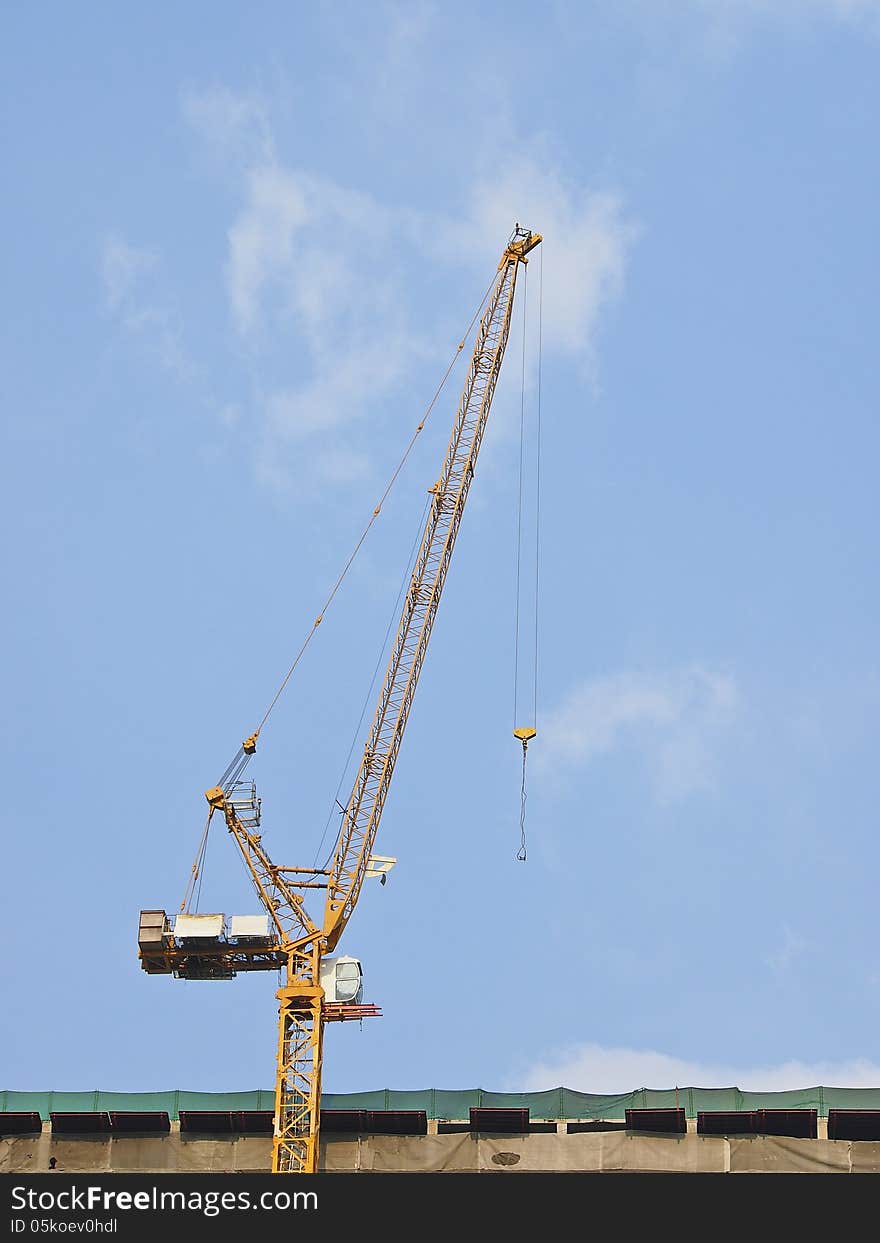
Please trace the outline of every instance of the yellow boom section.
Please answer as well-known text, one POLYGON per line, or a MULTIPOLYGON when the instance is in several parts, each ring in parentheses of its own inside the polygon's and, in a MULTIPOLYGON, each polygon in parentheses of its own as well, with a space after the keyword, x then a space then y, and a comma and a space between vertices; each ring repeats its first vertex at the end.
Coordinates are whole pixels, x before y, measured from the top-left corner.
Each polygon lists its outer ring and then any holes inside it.
POLYGON ((340 833, 329 878, 323 926, 326 951, 334 948, 357 902, 407 722, 466 501, 508 339, 518 267, 542 237, 517 227, 499 262, 498 272, 478 333, 440 478, 433 488, 433 499, 360 768, 344 811, 340 833))

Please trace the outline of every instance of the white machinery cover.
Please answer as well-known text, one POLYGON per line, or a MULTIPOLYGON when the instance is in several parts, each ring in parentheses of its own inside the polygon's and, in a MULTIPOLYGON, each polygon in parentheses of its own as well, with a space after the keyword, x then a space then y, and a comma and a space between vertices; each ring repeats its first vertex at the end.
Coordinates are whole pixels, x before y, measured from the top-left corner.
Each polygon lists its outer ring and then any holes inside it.
POLYGON ((175 920, 174 935, 176 939, 204 938, 213 939, 218 939, 222 937, 224 929, 225 918, 224 914, 178 914, 175 920))
POLYGON ((270 937, 269 922, 269 917, 266 913, 261 915, 237 915, 230 917, 229 926, 229 937, 234 938, 266 938, 270 937))

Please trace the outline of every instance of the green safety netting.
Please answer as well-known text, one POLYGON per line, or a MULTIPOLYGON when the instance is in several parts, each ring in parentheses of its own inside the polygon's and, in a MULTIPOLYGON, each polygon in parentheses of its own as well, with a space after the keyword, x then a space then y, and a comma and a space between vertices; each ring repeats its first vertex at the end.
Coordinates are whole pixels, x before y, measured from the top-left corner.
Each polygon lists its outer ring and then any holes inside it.
MULTIPOLYGON (((537 1092, 494 1092, 479 1088, 460 1090, 426 1089, 413 1091, 386 1089, 354 1093, 323 1093, 321 1103, 324 1110, 423 1110, 430 1119, 467 1120, 470 1108, 528 1108, 532 1120, 624 1120, 626 1109, 682 1107, 691 1119, 699 1112, 769 1109, 816 1109, 819 1117, 826 1117, 829 1108, 880 1109, 880 1088, 816 1087, 773 1092, 747 1092, 735 1087, 723 1088, 679 1087, 665 1090, 639 1089, 629 1093, 608 1095, 584 1093, 563 1087, 537 1092)), ((181 1110, 206 1111, 272 1110, 275 1092, 266 1089, 240 1092, 195 1092, 180 1090, 161 1092, 28 1092, 0 1089, 0 1112, 38 1112, 45 1122, 53 1112, 164 1111, 175 1121, 181 1110)))

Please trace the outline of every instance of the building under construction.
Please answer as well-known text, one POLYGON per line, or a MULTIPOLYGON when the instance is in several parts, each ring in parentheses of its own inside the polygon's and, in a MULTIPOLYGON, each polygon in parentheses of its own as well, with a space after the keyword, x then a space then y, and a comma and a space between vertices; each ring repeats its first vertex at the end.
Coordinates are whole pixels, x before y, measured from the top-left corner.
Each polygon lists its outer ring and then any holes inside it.
MULTIPOLYGON (((641 1090, 618 1096, 591 1095, 563 1088, 524 1094, 481 1091, 383 1091, 325 1096, 321 1103, 317 1171, 332 1173, 747 1173, 880 1173, 880 1089, 813 1088, 773 1093, 751 1093, 733 1089, 641 1090)), ((0 1091, 0 1173, 42 1173, 52 1168, 69 1173, 248 1174, 272 1172, 275 1095, 272 1091, 233 1093, 159 1093, 59 1092, 38 1094, 0 1091)))

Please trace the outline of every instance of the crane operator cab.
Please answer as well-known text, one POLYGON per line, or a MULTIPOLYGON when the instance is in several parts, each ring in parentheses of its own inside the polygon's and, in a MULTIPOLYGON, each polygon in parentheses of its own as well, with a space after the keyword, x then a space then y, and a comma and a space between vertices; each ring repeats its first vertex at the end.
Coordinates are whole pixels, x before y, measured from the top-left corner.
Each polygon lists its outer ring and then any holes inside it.
POLYGON ((360 1005, 362 1001, 363 991, 362 969, 359 959, 347 956, 337 956, 322 959, 320 971, 320 984, 325 992, 325 1001, 331 1003, 342 1003, 360 1005))

